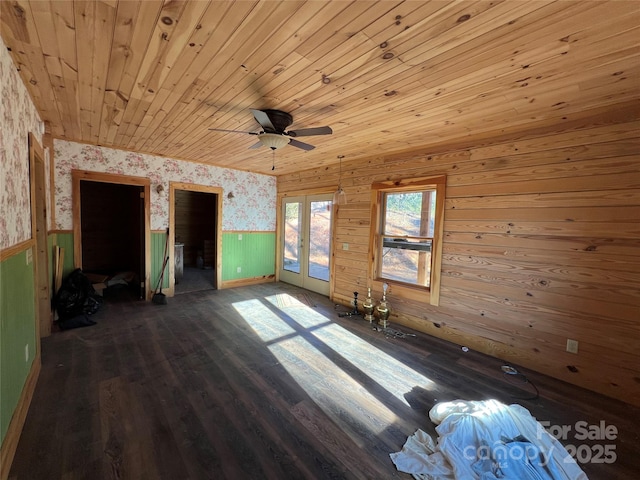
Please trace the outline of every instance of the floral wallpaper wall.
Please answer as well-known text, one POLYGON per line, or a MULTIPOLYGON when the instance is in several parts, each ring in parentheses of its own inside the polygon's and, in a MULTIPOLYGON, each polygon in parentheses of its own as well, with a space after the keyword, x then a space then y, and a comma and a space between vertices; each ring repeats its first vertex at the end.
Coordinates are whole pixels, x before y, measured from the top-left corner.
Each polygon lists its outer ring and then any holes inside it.
POLYGON ((21 79, 2 39, 0 37, 0 249, 7 248, 31 238, 31 230, 28 133, 32 131, 42 146, 41 128, 42 123, 37 111, 21 79))
POLYGON ((72 230, 72 180, 71 171, 75 169, 106 173, 127 175, 150 178, 151 184, 151 230, 164 230, 169 226, 169 182, 173 181, 220 187, 224 188, 222 230, 227 231, 231 230, 250 231, 275 231, 276 215, 276 178, 274 177, 150 155, 112 149, 59 140, 54 140, 54 184, 55 192, 54 201, 56 230, 72 230), (160 194, 155 190, 158 184, 163 185, 165 191, 160 194), (235 198, 229 199, 225 196, 232 191, 235 198))

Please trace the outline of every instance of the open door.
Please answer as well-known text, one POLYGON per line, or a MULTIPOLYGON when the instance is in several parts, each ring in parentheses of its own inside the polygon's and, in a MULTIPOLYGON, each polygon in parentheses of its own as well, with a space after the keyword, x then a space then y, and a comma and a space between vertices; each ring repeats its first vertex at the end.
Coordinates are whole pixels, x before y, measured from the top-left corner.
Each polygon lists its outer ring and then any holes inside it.
POLYGON ((332 194, 315 195, 283 198, 281 208, 281 230, 279 250, 280 262, 279 279, 284 282, 292 284, 328 296, 329 292, 332 212, 332 194))
POLYGON ((37 303, 40 337, 45 337, 51 334, 53 316, 52 318, 49 282, 47 241, 46 206, 46 192, 45 167, 43 150, 33 134, 29 134, 29 149, 32 184, 31 198, 32 206, 32 236, 35 240, 35 256, 37 303))

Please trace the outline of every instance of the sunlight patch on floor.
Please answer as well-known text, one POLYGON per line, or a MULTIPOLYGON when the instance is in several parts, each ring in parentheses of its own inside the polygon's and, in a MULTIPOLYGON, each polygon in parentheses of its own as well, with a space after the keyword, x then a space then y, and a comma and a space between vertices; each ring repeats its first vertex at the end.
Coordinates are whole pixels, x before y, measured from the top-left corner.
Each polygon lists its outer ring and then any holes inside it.
POLYGON ((435 387, 434 382, 387 354, 338 325, 333 323, 311 332, 315 336, 369 376, 397 398, 410 407, 410 405, 403 395, 417 386, 428 390, 435 387))
POLYGON ((236 310, 248 323, 264 342, 269 342, 297 333, 294 329, 281 320, 277 315, 259 300, 255 299, 245 301, 232 303, 236 310))
POLYGON ((294 297, 287 293, 264 297, 267 301, 276 307, 282 309, 283 301, 286 305, 286 314, 295 319, 297 323, 306 328, 309 328, 328 323, 330 320, 294 297))
POLYGON ((287 309, 287 315, 299 324, 305 328, 318 327, 310 330, 311 333, 378 383, 397 398, 410 407, 410 405, 403 395, 410 391, 416 386, 428 390, 435 387, 435 383, 431 380, 405 365, 339 325, 332 322, 323 315, 304 305, 294 309, 287 309))
POLYGON ((373 433, 380 433, 396 422, 398 417, 363 386, 348 374, 308 341, 300 336, 296 336, 268 346, 270 350, 293 378, 309 395, 323 411, 344 429, 354 431, 353 438, 357 438, 356 431, 363 426, 373 433), (356 421, 355 425, 346 424, 341 414, 346 408, 356 421), (375 411, 375 415, 367 414, 375 411))
MULTIPOLYGON (((397 416, 372 393, 371 380, 405 405, 411 407, 404 395, 417 387, 428 389, 435 387, 434 382, 347 330, 313 309, 293 299, 283 311, 289 319, 298 324, 298 328, 280 318, 271 308, 278 308, 282 301, 274 296, 266 297, 267 305, 256 299, 233 303, 234 307, 261 339, 298 384, 306 391, 327 414, 334 417, 337 422, 342 423, 335 413, 346 407, 352 412, 356 412, 357 421, 376 433, 382 431, 397 420, 397 416), (362 372, 361 378, 354 378, 340 365, 347 361, 362 372), (375 411, 375 416, 365 413, 375 411), (317 341, 313 341, 309 335, 313 336, 317 341)), ((358 428, 354 426, 343 425, 344 428, 358 428)))

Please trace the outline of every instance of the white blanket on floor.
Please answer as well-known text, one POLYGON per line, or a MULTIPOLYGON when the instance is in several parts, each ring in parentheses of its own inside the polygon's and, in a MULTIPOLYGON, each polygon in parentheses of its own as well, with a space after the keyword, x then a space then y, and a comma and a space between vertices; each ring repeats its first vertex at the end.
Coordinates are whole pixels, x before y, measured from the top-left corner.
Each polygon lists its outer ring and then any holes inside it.
POLYGON ((419 429, 409 438, 400 452, 390 454, 392 460, 399 471, 411 474, 418 480, 491 480, 495 479, 516 480, 587 480, 587 477, 559 441, 547 432, 525 408, 519 405, 505 405, 495 400, 481 401, 458 401, 437 403, 429 413, 431 420, 437 425, 438 441, 436 446, 431 436, 419 429))

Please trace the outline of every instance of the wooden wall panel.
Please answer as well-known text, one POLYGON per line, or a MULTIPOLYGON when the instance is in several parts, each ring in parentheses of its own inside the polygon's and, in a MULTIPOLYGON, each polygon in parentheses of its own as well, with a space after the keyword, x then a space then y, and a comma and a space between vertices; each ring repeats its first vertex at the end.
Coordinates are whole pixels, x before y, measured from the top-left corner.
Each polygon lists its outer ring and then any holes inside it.
POLYGON ((74 260, 74 237, 72 231, 59 231, 55 234, 55 238, 53 241, 53 245, 59 246, 64 251, 63 264, 63 278, 65 277, 75 269, 74 260))
MULTIPOLYGON (((408 152, 390 156, 381 155, 342 163, 342 183, 349 200, 337 210, 334 236, 334 300, 347 305, 355 289, 364 295, 368 282, 371 183, 378 181, 443 174, 447 176, 440 307, 396 297, 390 288, 391 322, 404 325, 498 357, 514 363, 638 405, 639 401, 640 353, 636 344, 640 331, 640 170, 638 121, 629 122, 570 131, 503 142, 475 149, 408 152), (566 353, 567 338, 579 341, 579 354, 566 353), (342 243, 349 243, 349 250, 341 250, 342 243)), ((278 177, 279 194, 285 195, 338 184, 338 169, 323 167, 278 177)))

